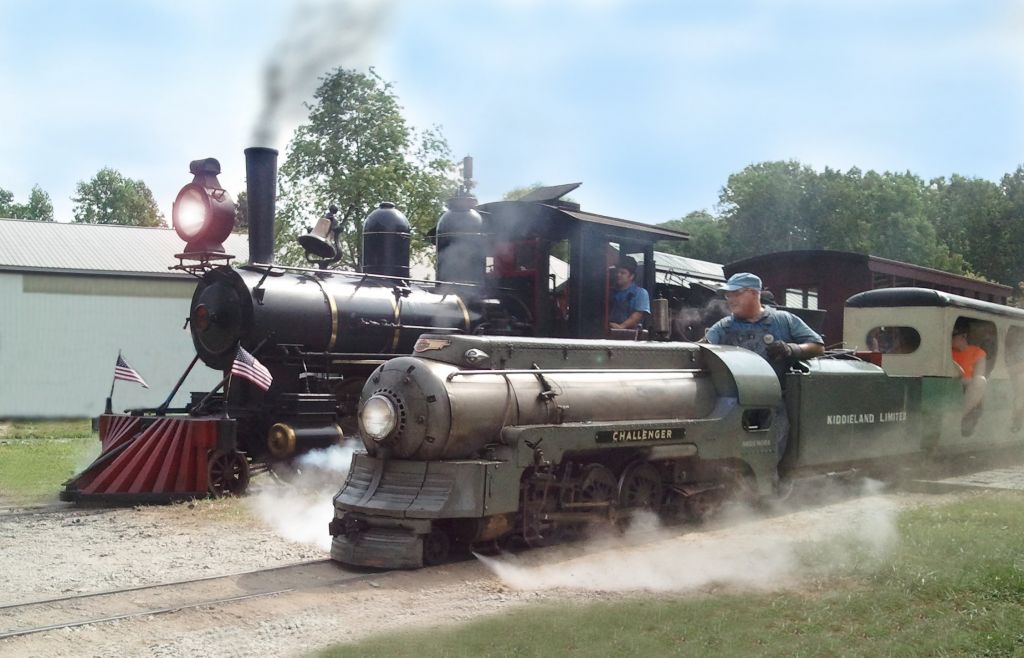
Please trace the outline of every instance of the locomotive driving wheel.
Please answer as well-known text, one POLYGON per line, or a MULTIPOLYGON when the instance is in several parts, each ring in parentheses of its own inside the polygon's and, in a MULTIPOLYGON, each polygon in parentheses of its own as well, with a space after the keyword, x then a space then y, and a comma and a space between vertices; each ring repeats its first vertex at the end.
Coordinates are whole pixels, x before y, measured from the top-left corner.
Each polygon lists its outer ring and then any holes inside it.
POLYGON ((218 497, 230 495, 241 495, 246 491, 250 478, 250 470, 248 461, 243 453, 236 451, 215 450, 208 457, 208 485, 210 493, 218 497))
POLYGON ((618 500, 621 507, 628 510, 644 509, 657 512, 660 508, 664 493, 661 475, 653 465, 645 462, 637 462, 625 468, 618 482, 618 500))
POLYGON ((618 485, 615 475, 609 468, 601 464, 590 464, 585 467, 579 488, 579 502, 590 503, 604 503, 612 501, 616 497, 618 485))
POLYGON ((440 564, 445 561, 448 557, 451 545, 449 537, 445 532, 438 530, 434 530, 423 537, 423 561, 426 566, 432 566, 440 564))
POLYGON ((524 485, 522 503, 522 538, 526 545, 534 548, 547 546, 557 542, 562 537, 557 523, 547 518, 548 513, 557 511, 558 505, 558 498, 546 481, 530 480, 524 485))

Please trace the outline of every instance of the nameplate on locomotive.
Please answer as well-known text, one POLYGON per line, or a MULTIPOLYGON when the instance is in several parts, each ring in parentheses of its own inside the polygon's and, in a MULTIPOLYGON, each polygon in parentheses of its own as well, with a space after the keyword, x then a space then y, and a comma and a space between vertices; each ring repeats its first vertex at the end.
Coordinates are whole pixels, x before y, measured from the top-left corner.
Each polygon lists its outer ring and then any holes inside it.
POLYGON ((645 428, 643 429, 615 430, 600 431, 596 433, 596 442, 601 443, 623 443, 644 441, 676 440, 685 438, 685 428, 645 428))

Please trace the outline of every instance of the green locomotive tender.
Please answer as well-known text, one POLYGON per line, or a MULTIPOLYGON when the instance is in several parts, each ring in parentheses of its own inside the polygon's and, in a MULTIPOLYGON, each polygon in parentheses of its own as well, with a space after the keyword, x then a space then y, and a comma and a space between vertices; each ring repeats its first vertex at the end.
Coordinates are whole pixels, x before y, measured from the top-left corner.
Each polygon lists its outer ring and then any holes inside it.
POLYGON ((767 362, 743 348, 701 344, 423 335, 411 356, 392 359, 375 370, 361 393, 359 421, 366 452, 355 455, 347 480, 334 499, 332 559, 352 565, 413 568, 443 560, 453 545, 472 547, 516 537, 531 545, 542 544, 594 522, 616 521, 644 508, 668 517, 700 516, 730 495, 770 496, 780 481, 841 469, 1019 444, 1024 363, 1024 311, 929 290, 907 288, 870 291, 849 299, 844 320, 845 351, 795 365, 781 382, 767 362), (964 416, 962 373, 950 356, 953 326, 968 328, 968 341, 987 352, 983 407, 964 416), (780 401, 784 401, 791 429, 782 456, 773 423, 780 401))

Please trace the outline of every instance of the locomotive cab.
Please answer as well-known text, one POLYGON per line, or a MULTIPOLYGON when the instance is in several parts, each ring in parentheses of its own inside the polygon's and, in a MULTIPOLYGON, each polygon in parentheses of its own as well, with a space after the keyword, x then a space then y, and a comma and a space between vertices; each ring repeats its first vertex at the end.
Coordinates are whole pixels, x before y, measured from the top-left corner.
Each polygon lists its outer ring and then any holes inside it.
MULTIPOLYGON (((581 211, 579 204, 563 198, 580 183, 538 188, 519 200, 483 204, 478 207, 490 243, 485 284, 494 294, 511 296, 531 314, 534 335, 579 338, 621 338, 610 333, 608 320, 612 281, 608 271, 624 256, 629 255, 645 264, 637 273, 637 284, 646 289, 652 301, 656 298, 654 245, 661 240, 688 240, 687 234, 645 224, 581 211)), ((662 322, 663 329, 657 337, 668 338, 667 322, 662 322)), ((636 332, 628 332, 630 338, 637 338, 636 332)))

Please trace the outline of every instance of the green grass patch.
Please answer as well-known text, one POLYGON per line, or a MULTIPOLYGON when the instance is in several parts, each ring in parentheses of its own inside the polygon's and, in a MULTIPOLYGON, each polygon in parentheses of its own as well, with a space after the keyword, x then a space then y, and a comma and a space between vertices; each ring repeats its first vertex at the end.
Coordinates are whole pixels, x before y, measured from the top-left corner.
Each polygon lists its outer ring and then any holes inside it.
POLYGON ((10 503, 20 504, 56 501, 61 483, 88 464, 99 452, 99 442, 91 430, 89 420, 72 421, 6 422, 0 423, 0 500, 10 503))
POLYGON ((1007 493, 978 495, 950 505, 907 512, 899 516, 899 543, 881 558, 862 548, 825 543, 801 545, 799 555, 806 581, 799 590, 713 594, 650 595, 634 594, 625 601, 578 606, 568 604, 528 606, 461 626, 394 633, 315 654, 322 657, 423 656, 905 656, 1024 656, 1024 540, 1019 533, 1024 524, 1024 495, 1007 493))
POLYGON ((86 438, 96 435, 92 432, 90 419, 76 419, 73 420, 19 421, 6 421, 0 420, 0 440, 7 439, 35 439, 86 438))

